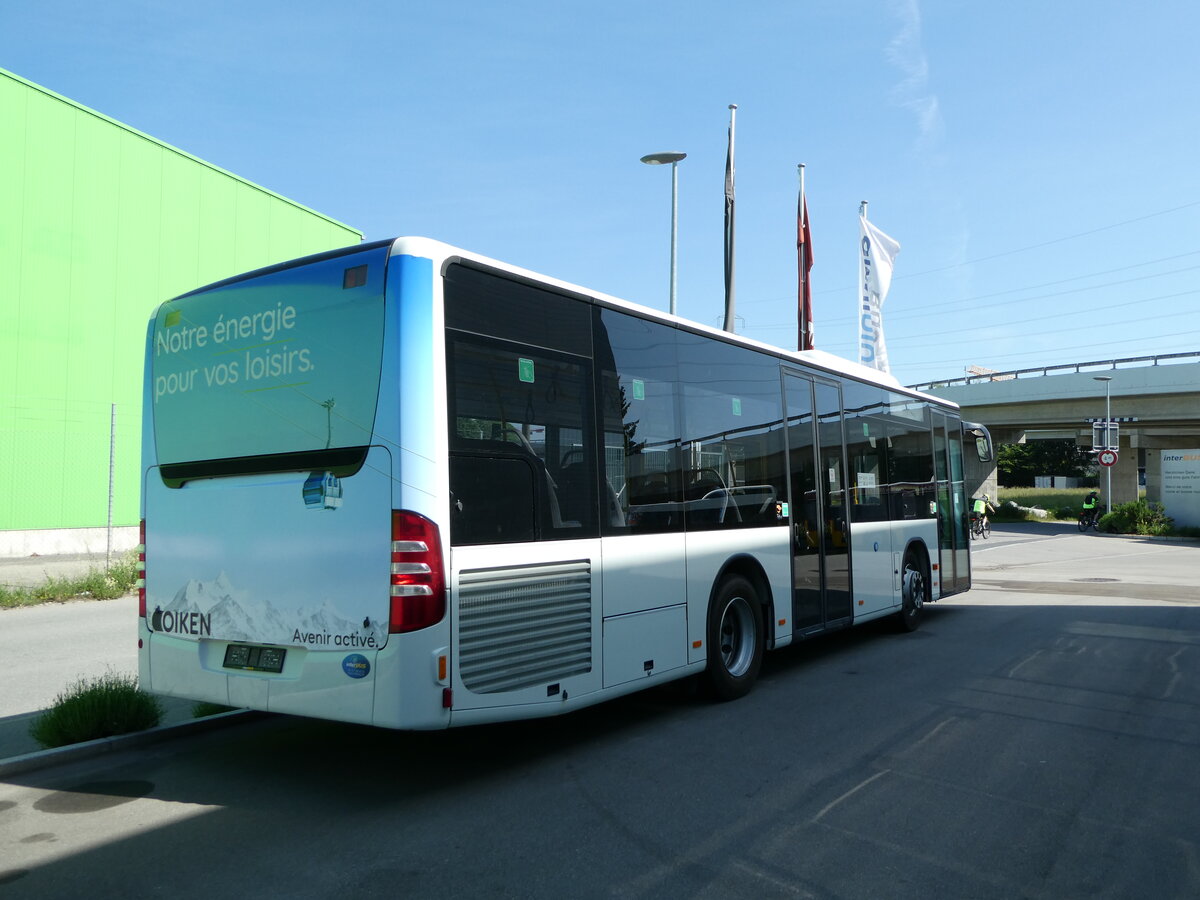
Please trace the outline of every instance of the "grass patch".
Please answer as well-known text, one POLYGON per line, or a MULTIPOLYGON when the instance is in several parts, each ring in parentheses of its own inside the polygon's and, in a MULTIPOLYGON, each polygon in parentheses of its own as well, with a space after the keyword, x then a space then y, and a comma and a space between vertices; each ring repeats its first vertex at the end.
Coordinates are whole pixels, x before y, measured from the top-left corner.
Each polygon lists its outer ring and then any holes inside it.
POLYGON ((130 552, 102 571, 95 569, 82 576, 71 578, 50 578, 43 584, 31 587, 10 587, 0 586, 0 608, 13 608, 82 598, 101 599, 115 599, 128 593, 136 586, 138 575, 138 561, 136 552, 130 552))
POLYGON ((52 706, 32 722, 29 733, 31 737, 44 747, 49 748, 148 729, 160 723, 164 711, 157 698, 138 689, 136 676, 110 673, 98 678, 80 680, 59 694, 52 706))
MULTIPOLYGON (((998 494, 997 513, 991 517, 993 521, 1014 522, 1019 521, 1076 520, 1082 508, 1083 499, 1093 488, 1059 489, 1031 488, 1000 488, 998 494), (1047 516, 1042 518, 1002 505, 1010 501, 1027 508, 1035 507, 1046 510, 1047 516)), ((1164 536, 1200 537, 1200 528, 1188 527, 1173 527, 1173 521, 1165 514, 1162 504, 1147 502, 1144 496, 1135 501, 1114 507, 1111 513, 1102 515, 1099 529, 1113 533, 1164 536)))
POLYGON ((1074 520, 1078 516, 1084 497, 1093 489, 1089 488, 1079 488, 1059 489, 1019 487, 1015 488, 1000 488, 998 492, 998 514, 992 518, 997 521, 1019 521, 1074 520), (1002 505, 1011 501, 1022 507, 1043 509, 1048 514, 1044 517, 1032 516, 1002 505))

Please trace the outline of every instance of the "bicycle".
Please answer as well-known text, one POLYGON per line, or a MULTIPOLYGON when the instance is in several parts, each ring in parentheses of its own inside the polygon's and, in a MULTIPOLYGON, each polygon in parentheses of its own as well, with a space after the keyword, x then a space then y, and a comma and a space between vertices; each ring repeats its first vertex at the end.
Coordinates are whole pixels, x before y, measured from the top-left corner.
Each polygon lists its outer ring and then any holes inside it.
POLYGON ((1080 512, 1078 519, 1078 527, 1080 532, 1086 532, 1089 527, 1098 532, 1099 512, 1098 508, 1096 509, 1085 509, 1080 512))
POLYGON ((990 537, 992 529, 990 520, 983 516, 974 515, 972 519, 970 532, 972 539, 978 538, 987 539, 990 537))

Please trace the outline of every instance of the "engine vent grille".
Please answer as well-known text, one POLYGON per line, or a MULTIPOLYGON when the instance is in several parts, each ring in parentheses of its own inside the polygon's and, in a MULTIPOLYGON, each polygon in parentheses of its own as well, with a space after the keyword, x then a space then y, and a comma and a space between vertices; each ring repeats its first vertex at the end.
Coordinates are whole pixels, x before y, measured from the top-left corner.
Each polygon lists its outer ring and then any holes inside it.
POLYGON ((458 583, 460 637, 459 644, 460 673, 464 684, 474 693, 496 693, 530 687, 592 670, 591 576, 589 559, 570 562, 461 571, 458 583))

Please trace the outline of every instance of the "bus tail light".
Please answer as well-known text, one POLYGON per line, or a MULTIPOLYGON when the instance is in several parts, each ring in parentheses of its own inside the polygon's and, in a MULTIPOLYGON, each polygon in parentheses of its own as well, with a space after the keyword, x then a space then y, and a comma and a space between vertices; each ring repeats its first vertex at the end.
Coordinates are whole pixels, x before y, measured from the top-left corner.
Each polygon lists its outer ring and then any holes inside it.
POLYGON ((436 525, 427 518, 408 511, 392 510, 391 591, 389 633, 402 633, 414 631, 440 622, 444 616, 446 607, 444 573, 439 533, 436 525))
POLYGON ((146 557, 145 549, 146 531, 146 523, 143 518, 139 524, 139 544, 137 548, 138 555, 137 584, 139 604, 139 617, 145 619, 147 612, 145 579, 146 557))

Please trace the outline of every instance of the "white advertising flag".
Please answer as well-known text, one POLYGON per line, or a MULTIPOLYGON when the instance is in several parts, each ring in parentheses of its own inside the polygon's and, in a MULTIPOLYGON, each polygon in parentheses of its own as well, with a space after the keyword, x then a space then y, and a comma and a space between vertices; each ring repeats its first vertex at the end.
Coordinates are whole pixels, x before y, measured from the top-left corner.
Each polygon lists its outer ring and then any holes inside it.
POLYGON ((859 325, 859 363, 886 372, 890 372, 882 322, 882 306, 889 289, 892 276, 894 259, 900 249, 899 243, 881 231, 860 214, 861 299, 859 325))

